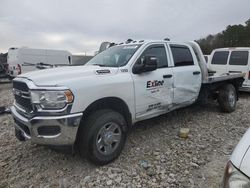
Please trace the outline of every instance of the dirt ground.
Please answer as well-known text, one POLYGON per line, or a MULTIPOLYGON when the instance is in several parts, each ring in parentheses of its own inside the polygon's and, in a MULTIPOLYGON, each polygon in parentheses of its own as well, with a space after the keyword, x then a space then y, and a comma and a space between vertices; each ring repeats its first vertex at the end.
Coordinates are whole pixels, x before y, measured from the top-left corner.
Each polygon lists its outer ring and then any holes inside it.
MULTIPOLYGON (((250 94, 246 93, 240 93, 240 99, 237 104, 237 111, 228 114, 220 112, 217 103, 212 103, 202 106, 197 104, 189 107, 172 112, 162 116, 138 123, 134 126, 129 135, 124 149, 120 157, 112 163, 105 166, 99 167, 93 165, 85 159, 81 158, 77 152, 74 156, 69 150, 57 150, 42 146, 38 146, 29 142, 21 142, 15 139, 13 121, 11 115, 0 115, 0 188, 5 187, 200 187, 204 188, 209 187, 218 187, 221 183, 225 165, 233 149, 249 126, 250 120, 249 112, 250 106, 250 94), (190 130, 189 138, 183 139, 178 136, 178 132, 181 127, 188 127, 190 130)), ((0 106, 11 105, 13 100, 10 83, 0 83, 0 106)))

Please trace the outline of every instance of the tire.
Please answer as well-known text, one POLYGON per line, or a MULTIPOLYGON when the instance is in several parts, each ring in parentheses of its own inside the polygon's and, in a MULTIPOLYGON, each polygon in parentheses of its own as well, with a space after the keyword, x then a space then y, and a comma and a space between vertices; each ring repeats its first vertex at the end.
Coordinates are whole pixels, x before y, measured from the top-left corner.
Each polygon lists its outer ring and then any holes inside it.
POLYGON ((125 120, 123 116, 117 112, 107 109, 105 110, 99 110, 91 114, 87 119, 87 120, 82 122, 80 128, 78 132, 78 147, 81 157, 85 157, 93 163, 97 165, 104 165, 109 163, 116 159, 120 154, 124 146, 126 140, 127 134, 127 125, 125 120))
POLYGON ((229 113, 235 111, 236 108, 237 96, 235 87, 231 84, 226 84, 228 85, 225 85, 220 89, 218 98, 218 102, 222 111, 225 112, 229 113))

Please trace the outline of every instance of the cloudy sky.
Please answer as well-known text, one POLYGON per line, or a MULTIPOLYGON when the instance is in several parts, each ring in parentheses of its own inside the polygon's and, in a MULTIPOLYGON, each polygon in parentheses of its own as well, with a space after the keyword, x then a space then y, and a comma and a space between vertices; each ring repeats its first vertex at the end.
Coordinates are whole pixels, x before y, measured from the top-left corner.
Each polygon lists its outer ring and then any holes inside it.
POLYGON ((192 40, 222 31, 228 24, 242 24, 250 18, 250 0, 88 0, 0 0, 0 52, 6 52, 9 47, 18 47, 25 46, 35 48, 62 49, 68 50, 73 53, 84 53, 90 54, 98 49, 101 42, 106 41, 112 41, 119 42, 124 41, 129 38, 136 39, 162 39, 168 37, 175 41, 192 40))

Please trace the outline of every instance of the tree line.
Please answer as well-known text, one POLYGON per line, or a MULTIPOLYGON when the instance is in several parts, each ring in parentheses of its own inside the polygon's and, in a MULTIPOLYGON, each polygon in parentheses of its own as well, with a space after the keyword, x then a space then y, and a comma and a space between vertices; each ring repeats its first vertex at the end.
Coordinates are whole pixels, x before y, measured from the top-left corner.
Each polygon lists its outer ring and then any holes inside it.
POLYGON ((250 20, 246 21, 244 25, 241 24, 237 25, 231 25, 227 26, 227 28, 220 33, 213 35, 209 35, 206 37, 198 40, 195 42, 198 42, 204 54, 210 54, 213 49, 227 47, 250 47, 250 20))
MULTIPOLYGON (((213 35, 211 35, 211 34, 204 38, 195 41, 200 45, 200 46, 204 54, 209 54, 211 53, 213 49, 225 47, 250 47, 250 20, 246 21, 244 25, 241 24, 237 25, 230 25, 223 31, 217 34, 213 35)), ((4 63, 7 59, 7 54, 2 54, 1 52, 0 57, 0 63, 4 63)))

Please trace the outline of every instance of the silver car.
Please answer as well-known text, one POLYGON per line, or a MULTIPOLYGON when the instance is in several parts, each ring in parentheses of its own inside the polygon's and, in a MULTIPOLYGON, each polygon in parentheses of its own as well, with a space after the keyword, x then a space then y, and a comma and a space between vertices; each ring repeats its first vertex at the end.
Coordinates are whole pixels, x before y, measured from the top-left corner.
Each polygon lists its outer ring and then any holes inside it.
POLYGON ((248 130, 244 135, 234 150, 226 167, 224 176, 223 181, 223 188, 250 188, 250 129, 248 129, 248 130))

